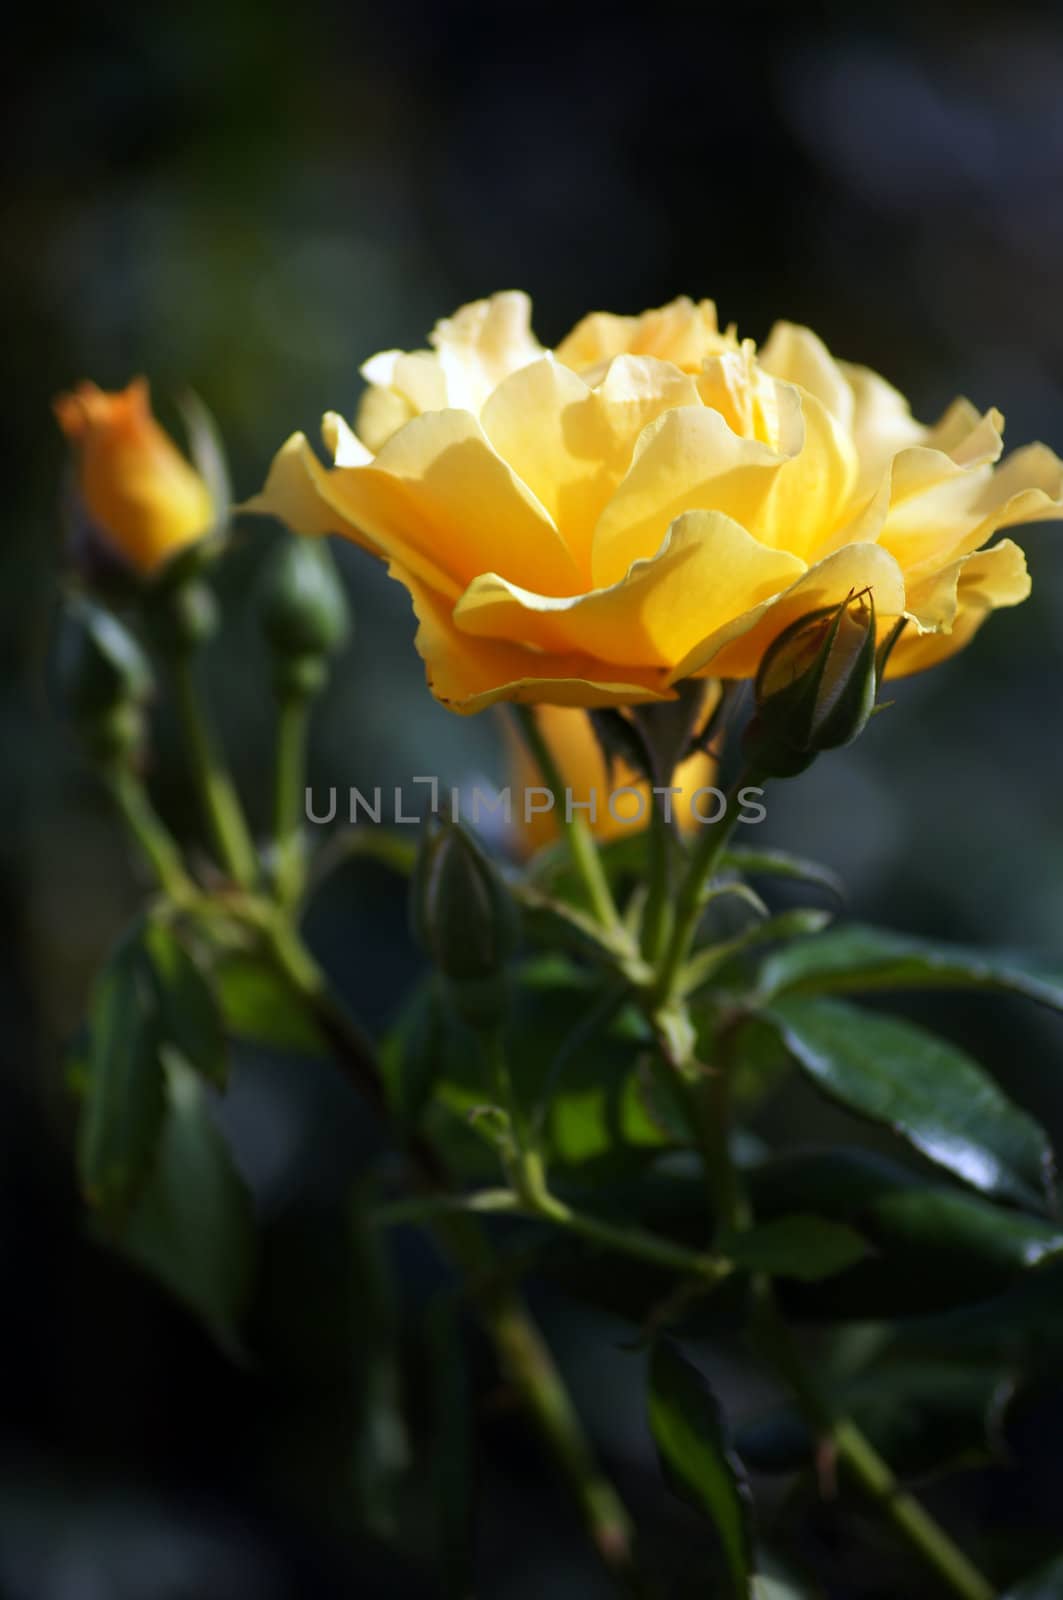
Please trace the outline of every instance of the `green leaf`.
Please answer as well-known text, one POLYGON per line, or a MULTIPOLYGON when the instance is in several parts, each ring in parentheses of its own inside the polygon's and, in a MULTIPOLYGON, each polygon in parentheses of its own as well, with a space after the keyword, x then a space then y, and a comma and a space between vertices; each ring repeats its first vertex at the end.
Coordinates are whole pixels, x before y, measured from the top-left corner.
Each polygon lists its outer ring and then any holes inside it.
POLYGON ((188 388, 177 399, 189 442, 189 452, 198 472, 207 484, 215 514, 215 527, 224 526, 231 514, 232 494, 225 451, 219 430, 211 412, 198 394, 188 388))
POLYGON ((842 1278, 803 1298, 804 1307, 821 1315, 900 1316, 977 1303, 1063 1251, 1063 1230, 1056 1224, 993 1204, 973 1193, 926 1182, 911 1171, 870 1151, 842 1148, 793 1152, 761 1163, 748 1172, 747 1182, 757 1218, 785 1217, 796 1209, 855 1225, 876 1253, 842 1278))
POLYGON ((511 1071, 518 1094, 526 1108, 538 1107, 548 1072, 554 1072, 550 1093, 542 1105, 544 1150, 550 1163, 605 1171, 633 1159, 644 1161, 672 1141, 647 1110, 638 1066, 648 1042, 640 1017, 625 1009, 587 1035, 587 1018, 601 1002, 602 987, 587 984, 586 978, 545 965, 523 973, 515 1022, 508 1032, 511 1071))
POLYGON ((844 884, 838 875, 821 864, 781 850, 740 846, 732 846, 723 854, 722 867, 736 870, 747 876, 772 876, 818 885, 840 900, 845 898, 844 884))
POLYGON ((613 953, 602 928, 587 911, 582 911, 563 900, 553 899, 530 885, 517 887, 516 894, 520 905, 522 931, 529 942, 547 950, 563 949, 584 956, 593 961, 613 961, 613 953))
POLYGON ((806 1596, 811 1592, 807 1590, 799 1590, 791 1585, 773 1577, 755 1576, 752 1583, 752 1600, 802 1600, 802 1595, 806 1596))
POLYGON ((798 1152, 762 1163, 748 1176, 758 1216, 786 1215, 796 1205, 832 1219, 852 1218, 878 1251, 905 1258, 914 1272, 924 1265, 933 1273, 946 1266, 997 1270, 1007 1277, 1063 1251, 1063 1226, 1000 1207, 962 1190, 928 1185, 910 1171, 873 1152, 842 1148, 798 1152))
POLYGON ((356 1194, 348 1215, 350 1272, 348 1308, 354 1320, 352 1338, 359 1413, 353 1444, 353 1468, 357 1502, 366 1527, 381 1539, 393 1539, 399 1531, 398 1486, 410 1463, 410 1446, 402 1405, 402 1376, 400 1368, 398 1315, 391 1266, 371 1217, 372 1192, 363 1185, 356 1194))
POLYGON ((985 1072, 959 1048, 909 1022, 864 1011, 838 1001, 796 998, 776 1001, 762 1016, 776 1027, 789 1053, 818 1088, 857 1114, 888 1126, 928 1158, 979 1190, 1028 1204, 1042 1205, 1051 1159, 1047 1139, 1034 1120, 1008 1100, 985 1072))
POLYGON ((739 1232, 727 1231, 719 1239, 719 1252, 746 1270, 812 1282, 840 1273, 869 1255, 868 1243, 852 1227, 816 1216, 799 1214, 768 1221, 739 1232))
POLYGON ((1063 1556, 1059 1556, 1030 1576, 1022 1580, 1015 1586, 1011 1587, 1002 1595, 1001 1600, 1058 1600, 1063 1591, 1063 1556))
POLYGON ((332 835, 312 869, 312 877, 315 884, 330 872, 349 861, 365 859, 384 867, 401 877, 408 878, 412 876, 417 859, 419 835, 411 837, 381 826, 351 826, 332 835))
POLYGON ((1063 1260, 1051 1256, 1009 1283, 1001 1292, 974 1305, 947 1310, 937 1317, 921 1319, 918 1328, 920 1346, 950 1351, 995 1349, 1012 1355, 1019 1341, 1024 1341, 1041 1352, 1049 1353, 1057 1365, 1063 1357, 1063 1260))
MULTIPOLYGON (((582 1175, 614 1173, 631 1165, 643 1166, 661 1149, 676 1142, 647 1107, 639 1062, 651 1044, 643 1021, 630 1007, 603 1021, 602 981, 554 956, 530 963, 514 975, 511 1017, 504 1033, 513 1087, 526 1117, 538 1125, 543 1153, 550 1167, 579 1168, 582 1175)), ((475 1035, 456 1018, 445 1015, 433 1099, 426 1111, 425 1128, 439 1142, 451 1165, 466 1178, 496 1178, 498 1121, 482 1112, 495 1098, 475 1035), (485 1145, 493 1146, 485 1163, 485 1145)), ((398 1055, 392 1039, 383 1052, 393 1095, 396 1091, 398 1055)))
MULTIPOLYGON (((733 1036, 733 1072, 732 1095, 736 1114, 740 1117, 753 1112, 766 1098, 774 1093, 792 1072, 792 1061, 775 1028, 753 1016, 733 1036)), ((706 1034, 714 1027, 714 1014, 711 1010, 705 1020, 706 1034)), ((712 1038, 706 1038, 704 1049, 712 1049, 712 1038)))
POLYGON ((723 1550, 732 1595, 748 1600, 752 1593, 752 1541, 750 1527, 750 1494, 741 1465, 730 1449, 717 1400, 706 1379, 670 1340, 657 1341, 651 1355, 649 1407, 650 1424, 664 1475, 675 1492, 701 1510, 715 1526, 723 1550))
POLYGON ((114 1218, 122 1214, 147 1176, 154 1159, 163 1119, 164 1095, 157 996, 138 928, 124 939, 96 982, 90 1010, 86 1084, 78 1135, 78 1164, 82 1187, 89 1202, 114 1218))
POLYGON ((391 1100, 397 1115, 407 1127, 415 1127, 419 1123, 444 1066, 447 1048, 447 1031, 454 1026, 438 983, 430 980, 406 1004, 398 1022, 386 1038, 379 1053, 381 1070, 388 1086, 391 1100))
POLYGON ((226 1143, 211 1116, 208 1093, 200 1078, 176 1056, 166 1057, 167 1105, 154 1170, 115 1241, 121 1251, 192 1308, 228 1350, 239 1351, 239 1325, 250 1287, 255 1251, 254 1227, 250 1195, 234 1167, 226 1143))
POLYGON ((220 1009, 208 982, 171 927, 159 921, 151 921, 145 927, 144 942, 155 984, 159 1007, 162 1042, 175 1047, 187 1063, 213 1084, 225 1086, 228 1068, 226 1044, 220 1009))
POLYGON ((943 1360, 893 1363, 877 1359, 867 1371, 838 1386, 839 1407, 852 1417, 899 1473, 919 1476, 979 1461, 985 1463, 992 1454, 990 1428, 994 1405, 998 1402, 1003 1371, 1000 1363, 970 1366, 943 1360))
POLYGON ((916 1189, 881 1197, 874 1209, 873 1225, 883 1238, 902 1239, 912 1261, 918 1251, 952 1252, 955 1267, 967 1256, 982 1269, 994 1268, 1007 1274, 1036 1265, 1063 1252, 1063 1231, 1050 1223, 976 1202, 972 1197, 946 1190, 930 1191, 916 1189))
POLYGON ((219 962, 214 977, 225 1028, 231 1036, 280 1051, 320 1058, 329 1056, 327 1045, 298 995, 273 968, 252 956, 232 955, 219 962))
POLYGON ((833 993, 895 989, 980 989, 1014 993, 1063 1011, 1063 977, 1042 973, 1019 958, 1009 955, 932 942, 864 925, 852 925, 797 942, 770 955, 760 969, 758 991, 768 997, 783 993, 833 993))

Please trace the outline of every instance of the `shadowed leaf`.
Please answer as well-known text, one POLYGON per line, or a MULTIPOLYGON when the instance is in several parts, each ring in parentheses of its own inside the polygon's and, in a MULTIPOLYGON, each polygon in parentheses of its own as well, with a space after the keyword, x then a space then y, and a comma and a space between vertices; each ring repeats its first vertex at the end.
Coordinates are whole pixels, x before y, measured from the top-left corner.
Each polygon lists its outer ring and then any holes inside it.
POLYGON ((163 1119, 164 1093, 160 1048, 161 1038, 157 994, 138 929, 124 940, 97 980, 90 1009, 87 1067, 78 1139, 78 1167, 86 1198, 106 1214, 120 1216, 146 1178, 154 1160, 163 1119))
POLYGON ((178 1050, 189 1065, 211 1082, 222 1087, 226 1081, 228 1064, 225 1039, 220 1009, 208 982, 171 927, 159 922, 150 922, 145 929, 144 942, 157 992, 162 1034, 165 1042, 178 1050))
POLYGON ((770 955, 761 968, 758 987, 765 996, 786 993, 839 993, 849 991, 972 988, 1017 994, 1063 1011, 1063 977, 1039 972, 1016 956, 927 941, 864 925, 852 925, 795 943, 770 955))
POLYGON ((1044 1185, 1051 1166, 1048 1140, 1033 1119, 1007 1099, 981 1067, 956 1046, 904 1020, 867 1012, 838 1001, 795 998, 777 1001, 762 1016, 776 1027, 790 1054, 816 1086, 857 1114, 887 1125, 927 1157, 979 1190, 1036 1206, 1044 1204, 1044 1185))
POLYGON ((239 1324, 249 1290, 255 1252, 254 1228, 250 1196, 231 1159, 227 1145, 211 1115, 207 1090, 197 1075, 179 1059, 170 1057, 166 1063, 167 1104, 155 1167, 117 1241, 121 1251, 154 1276, 202 1318, 222 1344, 231 1351, 239 1350, 239 1324))
POLYGON ((868 1244, 854 1229, 844 1224, 809 1215, 794 1215, 762 1223, 740 1232, 722 1234, 718 1244, 719 1252, 747 1270, 812 1282, 835 1275, 866 1257, 869 1252, 868 1244))
POLYGON ((702 1511, 714 1525, 721 1543, 733 1596, 748 1600, 752 1595, 752 1545, 749 1521, 749 1493, 742 1468, 727 1439, 718 1402, 708 1382, 671 1341, 662 1340, 655 1344, 651 1358, 649 1406, 650 1424, 664 1475, 676 1493, 702 1511))

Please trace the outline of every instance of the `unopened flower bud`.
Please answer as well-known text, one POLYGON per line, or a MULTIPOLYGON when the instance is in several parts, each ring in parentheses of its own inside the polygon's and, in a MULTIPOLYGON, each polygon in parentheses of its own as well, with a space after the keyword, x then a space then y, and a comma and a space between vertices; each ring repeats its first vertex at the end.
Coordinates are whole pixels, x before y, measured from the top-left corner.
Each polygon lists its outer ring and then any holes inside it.
POLYGON ((750 764, 766 777, 787 777, 803 771, 820 752, 849 744, 860 734, 872 712, 877 691, 875 610, 871 595, 860 596, 799 618, 776 639, 764 656, 755 684, 756 710, 745 736, 745 751, 750 764))
POLYGON ((277 659, 279 687, 314 693, 323 683, 326 659, 340 649, 350 633, 350 610, 345 591, 328 546, 321 541, 287 535, 269 560, 265 578, 263 619, 265 631, 277 659))
POLYGON ((56 400, 54 411, 74 451, 78 510, 75 520, 81 538, 89 528, 110 554, 142 578, 154 577, 177 553, 206 538, 218 521, 219 511, 207 482, 154 419, 146 380, 137 377, 124 391, 108 393, 87 382, 56 400))
POLYGON ((133 635, 110 613, 80 595, 68 600, 61 620, 54 655, 55 682, 66 707, 99 757, 124 755, 138 746, 142 729, 142 707, 154 688, 151 666, 133 635))
POLYGON ((499 1020, 505 1007, 505 969, 517 946, 517 919, 515 905, 494 867, 465 830, 453 822, 431 827, 422 844, 412 885, 412 914, 415 937, 449 983, 460 1010, 468 1022, 483 1027, 499 1020))

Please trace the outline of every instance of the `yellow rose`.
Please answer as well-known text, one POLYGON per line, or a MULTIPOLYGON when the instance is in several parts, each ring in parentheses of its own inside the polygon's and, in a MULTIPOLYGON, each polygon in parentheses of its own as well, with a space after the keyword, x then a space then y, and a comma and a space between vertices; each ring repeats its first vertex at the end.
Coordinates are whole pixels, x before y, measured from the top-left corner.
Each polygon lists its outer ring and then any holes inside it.
POLYGON ((767 645, 799 615, 871 590, 883 634, 901 615, 910 619, 890 660, 890 676, 922 670, 962 648, 991 609, 1023 600, 1030 590, 1023 553, 1010 539, 984 548, 999 528, 1061 515, 1063 464, 1042 444, 1019 449, 1000 466, 1002 417, 958 399, 932 429, 915 421, 903 396, 870 370, 836 360, 810 330, 779 322, 762 349, 718 329, 712 303, 682 300, 638 317, 589 316, 552 352, 541 347, 530 330, 528 297, 512 291, 469 305, 435 327, 429 351, 378 354, 362 369, 370 385, 354 432, 333 412, 324 417, 324 435, 335 466, 325 469, 300 433, 284 444, 252 509, 277 515, 303 534, 341 533, 383 558, 411 594, 420 625, 417 640, 436 697, 456 711, 473 712, 499 699, 595 707, 672 697, 674 684, 687 676, 751 677, 767 645))
MULTIPOLYGON (((650 784, 620 760, 610 774, 590 720, 583 710, 543 704, 533 713, 574 805, 584 806, 594 795, 595 815, 582 808, 577 814, 586 820, 592 832, 603 841, 622 836, 647 826, 651 803, 650 784), (610 796, 617 797, 610 808, 610 796)), ((559 829, 556 811, 534 811, 530 817, 525 815, 524 790, 543 786, 543 778, 520 736, 506 721, 510 751, 513 829, 517 846, 523 855, 529 855, 557 838, 559 829)), ((711 757, 699 751, 678 766, 670 784, 682 791, 672 799, 673 815, 681 830, 690 831, 700 821, 691 810, 691 796, 699 789, 714 784, 715 764, 711 757)), ((701 822, 715 807, 711 796, 700 800, 701 822)))
POLYGON ((123 391, 108 394, 87 381, 55 401, 54 409, 61 428, 75 446, 79 495, 93 523, 119 555, 144 576, 153 573, 178 550, 204 536, 214 524, 215 510, 207 485, 152 416, 147 380, 137 378, 123 391))

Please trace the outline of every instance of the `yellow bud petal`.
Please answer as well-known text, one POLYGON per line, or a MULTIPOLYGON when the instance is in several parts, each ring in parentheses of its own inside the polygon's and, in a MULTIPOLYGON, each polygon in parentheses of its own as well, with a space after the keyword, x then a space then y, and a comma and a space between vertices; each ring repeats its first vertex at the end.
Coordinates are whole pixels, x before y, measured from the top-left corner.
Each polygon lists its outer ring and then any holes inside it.
POLYGON ((78 484, 84 505, 95 525, 122 556, 141 573, 151 573, 178 550, 208 533, 216 514, 206 484, 153 417, 146 380, 137 377, 124 391, 109 394, 87 381, 55 401, 55 413, 77 456, 78 484))

